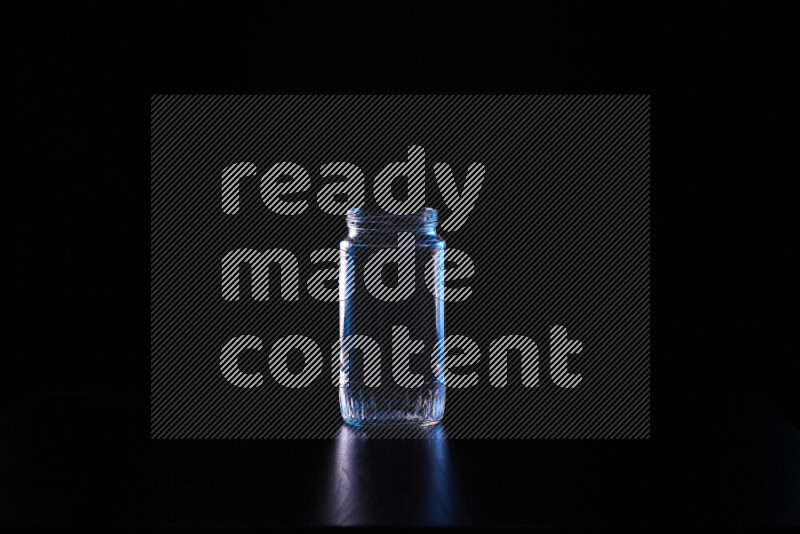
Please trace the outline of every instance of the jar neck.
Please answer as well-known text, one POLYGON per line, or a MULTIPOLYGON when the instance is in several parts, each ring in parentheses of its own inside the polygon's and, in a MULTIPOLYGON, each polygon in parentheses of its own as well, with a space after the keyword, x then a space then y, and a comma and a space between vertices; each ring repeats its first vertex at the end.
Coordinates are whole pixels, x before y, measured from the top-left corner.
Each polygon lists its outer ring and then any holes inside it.
POLYGON ((436 228, 436 222, 415 226, 371 226, 367 224, 360 224, 348 223, 348 233, 349 237, 359 237, 385 235, 389 236, 404 233, 411 233, 415 235, 435 237, 437 235, 436 228))
POLYGON ((347 211, 347 223, 350 236, 380 236, 396 235, 402 233, 410 233, 421 236, 436 236, 437 216, 437 210, 430 208, 422 208, 413 213, 403 214, 398 214, 367 208, 354 208, 347 211))

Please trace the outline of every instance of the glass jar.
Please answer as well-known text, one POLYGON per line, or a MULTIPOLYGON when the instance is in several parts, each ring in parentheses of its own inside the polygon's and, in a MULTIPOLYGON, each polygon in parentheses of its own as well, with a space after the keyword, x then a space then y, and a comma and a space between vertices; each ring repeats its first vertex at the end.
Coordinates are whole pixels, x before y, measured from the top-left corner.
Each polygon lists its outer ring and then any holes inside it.
POLYGON ((436 233, 437 211, 427 207, 409 215, 399 215, 356 207, 347 212, 348 235, 340 242, 340 300, 339 391, 341 415, 346 422, 356 426, 402 424, 433 425, 442 419, 445 405, 444 366, 444 240, 436 233))

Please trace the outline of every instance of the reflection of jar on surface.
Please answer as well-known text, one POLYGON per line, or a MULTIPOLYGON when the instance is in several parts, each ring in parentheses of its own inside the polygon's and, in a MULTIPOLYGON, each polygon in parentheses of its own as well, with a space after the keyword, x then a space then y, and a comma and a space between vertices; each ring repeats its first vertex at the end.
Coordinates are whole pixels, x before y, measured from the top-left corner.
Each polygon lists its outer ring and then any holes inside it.
POLYGON ((356 208, 347 213, 348 235, 340 242, 340 307, 339 396, 341 413, 346 422, 358 426, 374 424, 433 424, 442 420, 445 404, 444 369, 444 261, 445 241, 436 233, 437 211, 428 207, 407 216, 356 208))

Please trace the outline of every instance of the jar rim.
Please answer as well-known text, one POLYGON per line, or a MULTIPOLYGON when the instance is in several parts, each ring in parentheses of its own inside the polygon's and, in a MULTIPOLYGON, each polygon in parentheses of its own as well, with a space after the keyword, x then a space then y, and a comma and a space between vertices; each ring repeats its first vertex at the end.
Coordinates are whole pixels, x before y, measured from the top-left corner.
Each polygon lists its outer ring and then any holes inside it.
POLYGON ((409 214, 396 214, 373 208, 356 207, 348 210, 346 218, 349 225, 355 225, 359 226, 363 225, 392 226, 402 226, 407 227, 436 225, 438 213, 436 209, 425 207, 409 214))

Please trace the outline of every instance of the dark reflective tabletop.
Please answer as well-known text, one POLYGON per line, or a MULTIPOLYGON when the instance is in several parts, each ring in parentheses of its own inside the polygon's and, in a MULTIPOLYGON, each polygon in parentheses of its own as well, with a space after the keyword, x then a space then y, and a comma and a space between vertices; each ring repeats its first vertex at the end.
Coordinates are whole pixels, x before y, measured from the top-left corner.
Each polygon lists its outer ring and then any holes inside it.
MULTIPOLYGON (((79 394, 42 393, 30 395, 18 403, 2 418, 2 444, 0 451, 2 521, 13 523, 97 525, 128 525, 146 527, 219 526, 414 525, 525 526, 568 528, 603 527, 634 530, 660 516, 664 522, 743 522, 747 508, 728 510, 724 485, 739 478, 713 480, 723 472, 713 465, 691 464, 694 478, 672 488, 655 481, 652 441, 487 440, 448 440, 446 423, 420 432, 420 439, 386 440, 343 424, 334 440, 149 440, 146 399, 130 395, 93 393, 79 394)), ((791 519, 792 503, 791 475, 798 472, 789 450, 782 451, 786 457, 778 472, 786 474, 789 486, 754 495, 767 501, 758 513, 791 519)), ((760 481, 762 489, 781 482, 770 479, 760 481)))

